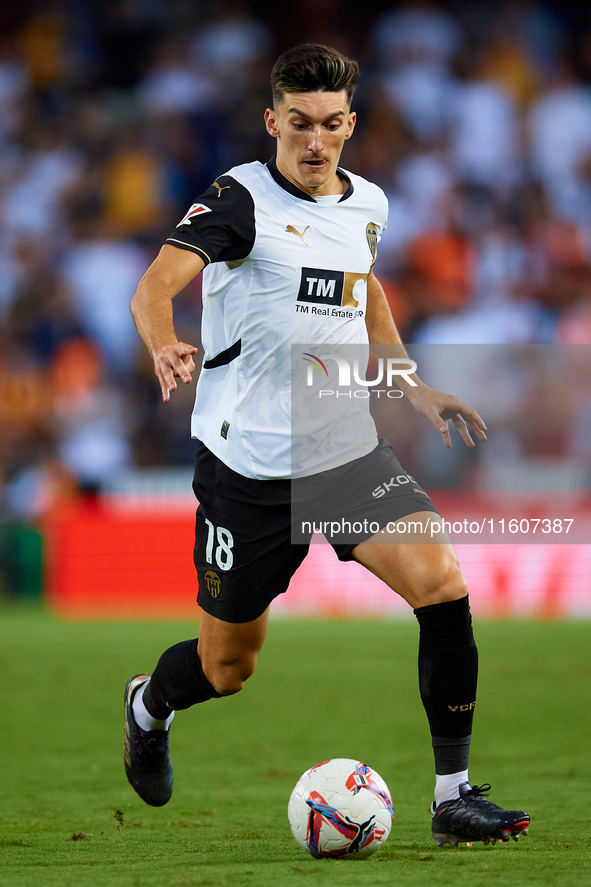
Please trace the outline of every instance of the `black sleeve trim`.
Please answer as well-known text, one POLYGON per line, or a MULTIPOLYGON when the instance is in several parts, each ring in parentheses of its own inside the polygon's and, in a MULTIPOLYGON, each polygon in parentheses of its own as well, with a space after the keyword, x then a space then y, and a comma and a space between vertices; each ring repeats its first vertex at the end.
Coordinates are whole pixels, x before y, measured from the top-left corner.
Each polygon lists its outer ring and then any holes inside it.
POLYGON ((164 242, 170 244, 182 249, 200 254, 200 258, 201 257, 206 259, 206 264, 211 263, 211 258, 204 250, 199 247, 192 245, 180 240, 170 237, 164 242))
POLYGON ((254 245, 256 233, 255 222, 254 201, 248 189, 231 176, 221 176, 199 197, 167 240, 174 245, 185 245, 185 248, 196 250, 205 255, 210 262, 225 262, 242 260, 248 257, 254 245))
POLYGON ((228 364, 240 355, 241 351, 241 338, 232 345, 211 359, 205 361, 202 365, 204 369, 214 369, 228 364))

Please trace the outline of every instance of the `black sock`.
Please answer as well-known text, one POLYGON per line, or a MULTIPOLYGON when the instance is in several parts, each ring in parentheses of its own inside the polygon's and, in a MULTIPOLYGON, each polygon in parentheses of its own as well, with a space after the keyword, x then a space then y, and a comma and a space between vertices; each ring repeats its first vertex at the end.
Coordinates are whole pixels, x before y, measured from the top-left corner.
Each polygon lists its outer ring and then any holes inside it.
POLYGON ((198 653, 198 638, 176 644, 163 653, 144 691, 143 698, 144 705, 151 716, 158 719, 166 719, 172 710, 181 710, 212 698, 221 698, 204 675, 198 653))
POLYGON ((414 611, 420 626, 419 661, 419 677, 421 698, 429 721, 435 756, 436 772, 441 775, 457 772, 467 768, 469 747, 476 694, 478 663, 478 654, 473 635, 468 596, 459 600, 440 603, 419 608, 414 611))

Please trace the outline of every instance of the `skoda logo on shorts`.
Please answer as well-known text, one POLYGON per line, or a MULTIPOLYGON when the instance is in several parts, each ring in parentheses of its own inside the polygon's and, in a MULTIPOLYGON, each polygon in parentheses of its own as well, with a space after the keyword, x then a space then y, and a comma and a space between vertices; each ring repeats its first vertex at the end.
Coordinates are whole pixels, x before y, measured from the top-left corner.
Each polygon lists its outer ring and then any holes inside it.
POLYGON ((213 598, 217 598, 221 591, 221 580, 217 572, 209 570, 205 574, 205 583, 208 591, 213 598))

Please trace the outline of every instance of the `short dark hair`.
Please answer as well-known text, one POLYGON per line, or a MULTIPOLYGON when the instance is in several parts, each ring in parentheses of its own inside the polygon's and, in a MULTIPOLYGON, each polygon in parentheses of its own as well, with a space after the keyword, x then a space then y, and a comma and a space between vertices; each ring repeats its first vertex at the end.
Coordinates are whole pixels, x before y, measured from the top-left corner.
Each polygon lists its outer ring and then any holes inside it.
POLYGON ((273 99, 276 103, 282 103, 285 92, 315 92, 319 91, 334 92, 346 90, 348 101, 350 106, 359 78, 359 66, 356 61, 345 56, 331 47, 320 44, 301 44, 286 51, 276 60, 271 73, 271 83, 273 99))

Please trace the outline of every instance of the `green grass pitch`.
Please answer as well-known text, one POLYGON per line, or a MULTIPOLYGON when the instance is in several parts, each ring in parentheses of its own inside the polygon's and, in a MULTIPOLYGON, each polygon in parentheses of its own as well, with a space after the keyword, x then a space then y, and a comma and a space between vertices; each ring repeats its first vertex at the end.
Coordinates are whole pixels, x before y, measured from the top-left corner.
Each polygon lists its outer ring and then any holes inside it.
POLYGON ((273 621, 257 672, 242 693, 177 714, 171 740, 176 786, 169 805, 156 810, 143 804, 125 781, 122 759, 122 694, 127 677, 143 669, 151 670, 162 648, 197 632, 187 623, 60 623, 35 607, 4 606, 0 610, 1 729, 0 734, 0 884, 15 887, 186 887, 255 885, 259 887, 392 885, 474 887, 566 887, 591 884, 590 675, 591 623, 479 623, 476 627, 481 659, 481 674, 470 773, 474 783, 492 782, 492 800, 527 810, 533 818, 529 836, 516 844, 437 849, 430 836, 429 804, 432 798, 433 768, 427 726, 418 695, 416 671, 417 628, 414 621, 273 621), (392 834, 382 851, 365 861, 313 860, 298 847, 289 830, 285 807, 294 782, 304 770, 323 759, 339 756, 359 758, 377 769, 390 786, 396 811, 392 834))

